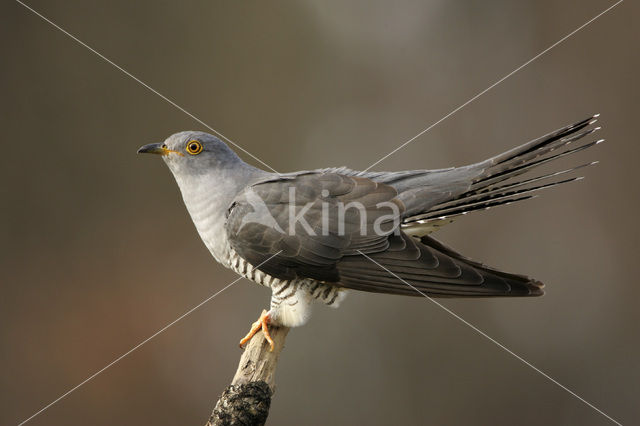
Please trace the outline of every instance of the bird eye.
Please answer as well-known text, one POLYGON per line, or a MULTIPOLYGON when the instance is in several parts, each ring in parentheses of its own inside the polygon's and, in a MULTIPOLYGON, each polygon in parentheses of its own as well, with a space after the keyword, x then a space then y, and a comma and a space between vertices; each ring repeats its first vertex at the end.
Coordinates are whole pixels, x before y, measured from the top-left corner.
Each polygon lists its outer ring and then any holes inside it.
POLYGON ((192 140, 187 143, 186 149, 189 154, 196 155, 202 152, 203 148, 202 144, 198 141, 194 140, 192 140))

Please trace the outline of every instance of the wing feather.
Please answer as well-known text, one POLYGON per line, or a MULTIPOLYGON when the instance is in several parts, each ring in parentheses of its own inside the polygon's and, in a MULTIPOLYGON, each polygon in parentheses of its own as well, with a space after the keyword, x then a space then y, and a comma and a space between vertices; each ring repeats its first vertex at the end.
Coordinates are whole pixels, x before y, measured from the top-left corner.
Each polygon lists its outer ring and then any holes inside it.
POLYGON ((296 176, 259 182, 243 191, 232 204, 227 215, 226 230, 229 243, 236 252, 250 263, 256 265, 266 261, 262 268, 266 272, 279 278, 287 279, 305 277, 331 282, 340 281, 336 266, 341 257, 362 251, 366 253, 384 251, 389 247, 388 235, 393 232, 392 223, 400 224, 403 211, 402 203, 397 200, 397 192, 393 187, 361 177, 351 177, 333 173, 308 173, 296 176), (374 227, 376 223, 386 224, 386 232, 376 233, 374 227), (396 208, 380 208, 379 203, 393 203, 396 208))
POLYGON ((252 265, 263 264, 260 268, 263 272, 281 279, 311 278, 343 287, 372 292, 421 296, 420 292, 437 297, 528 295, 541 294, 540 285, 525 277, 500 272, 469 260, 426 237, 416 239, 401 232, 398 228, 406 212, 396 189, 389 185, 359 176, 347 176, 332 172, 320 172, 269 180, 253 185, 237 197, 228 212, 226 227, 228 239, 234 250, 252 265), (373 225, 380 220, 396 224, 385 233, 376 232, 373 225), (342 218, 338 213, 339 207, 357 202, 364 210, 345 211, 342 218), (299 223, 292 223, 293 217, 302 212, 311 232, 299 223), (390 214, 391 210, 379 208, 380 204, 387 202, 397 207, 396 217, 390 214))

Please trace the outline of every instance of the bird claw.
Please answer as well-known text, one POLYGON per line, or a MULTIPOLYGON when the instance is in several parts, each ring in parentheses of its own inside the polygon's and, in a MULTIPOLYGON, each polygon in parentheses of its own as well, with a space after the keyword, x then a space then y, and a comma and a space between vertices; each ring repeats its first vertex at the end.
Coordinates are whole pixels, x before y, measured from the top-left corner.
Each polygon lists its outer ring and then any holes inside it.
POLYGON ((241 340, 239 344, 241 349, 258 331, 262 330, 265 339, 269 343, 270 347, 270 352, 272 352, 274 348, 274 342, 271 337, 268 328, 268 326, 270 319, 269 311, 263 310, 258 320, 252 324, 251 328, 248 334, 241 340))

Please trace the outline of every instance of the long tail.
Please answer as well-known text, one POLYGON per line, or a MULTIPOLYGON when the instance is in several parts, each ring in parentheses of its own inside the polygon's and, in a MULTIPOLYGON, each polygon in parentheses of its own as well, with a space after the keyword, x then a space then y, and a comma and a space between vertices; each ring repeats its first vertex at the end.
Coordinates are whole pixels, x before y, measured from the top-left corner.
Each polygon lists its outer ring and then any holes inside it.
POLYGON ((569 173, 582 168, 597 164, 597 160, 565 170, 536 176, 520 180, 514 178, 526 173, 537 167, 559 158, 579 152, 601 143, 604 139, 589 142, 584 138, 600 129, 600 127, 588 127, 596 123, 599 113, 575 124, 559 129, 544 136, 512 149, 475 165, 479 169, 479 173, 472 181, 468 190, 454 198, 433 206, 427 211, 405 220, 405 225, 424 224, 437 226, 437 222, 448 221, 453 217, 475 211, 533 198, 535 192, 562 184, 582 179, 582 177, 564 177, 569 173))

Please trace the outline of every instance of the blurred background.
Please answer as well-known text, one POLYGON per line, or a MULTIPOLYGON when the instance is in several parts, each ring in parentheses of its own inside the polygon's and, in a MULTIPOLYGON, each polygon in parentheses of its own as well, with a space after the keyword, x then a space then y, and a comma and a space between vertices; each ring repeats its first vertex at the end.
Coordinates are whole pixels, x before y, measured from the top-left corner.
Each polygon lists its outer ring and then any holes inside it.
MULTIPOLYGON (((14 1, 0 4, 2 53, 0 117, 2 129, 0 239, 0 424, 17 424, 236 278, 234 273, 217 265, 197 236, 170 173, 158 158, 136 156, 136 148, 184 129, 208 130, 14 1)), ((279 171, 346 165, 359 170, 366 167, 614 3, 606 0, 570 1, 339 1, 257 2, 80 1, 54 2, 30 0, 28 4, 279 171)), ((639 421, 637 393, 640 382, 638 180, 639 143, 637 133, 639 56, 638 5, 628 0, 381 163, 376 170, 438 168, 474 162, 598 112, 606 143, 556 165, 555 169, 598 159, 602 164, 584 171, 588 179, 546 192, 538 199, 465 217, 436 236, 465 254, 499 268, 534 276, 546 283, 547 296, 535 299, 443 300, 445 305, 625 425, 639 421)), ((279 364, 269 425, 431 424, 608 425, 610 421, 425 299, 352 293, 338 311, 318 306, 308 326, 291 331, 279 364)), ((204 425, 217 399, 234 374, 240 354, 237 343, 270 299, 267 290, 244 279, 31 421, 32 425, 204 425)))

